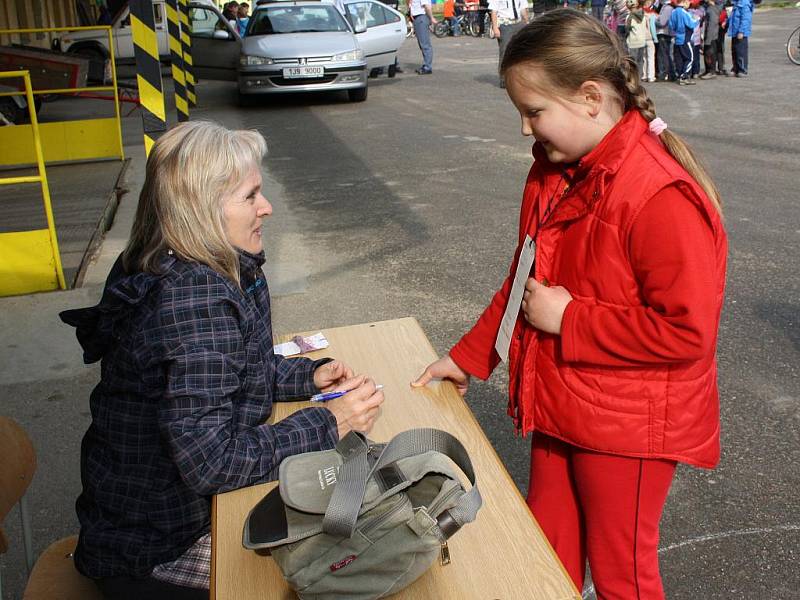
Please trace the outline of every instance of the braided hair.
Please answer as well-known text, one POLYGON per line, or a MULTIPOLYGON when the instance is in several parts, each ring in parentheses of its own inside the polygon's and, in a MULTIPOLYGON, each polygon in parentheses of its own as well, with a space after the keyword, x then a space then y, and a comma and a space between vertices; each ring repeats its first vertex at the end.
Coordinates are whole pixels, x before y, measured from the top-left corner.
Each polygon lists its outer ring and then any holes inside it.
MULTIPOLYGON (((544 74, 548 85, 557 95, 577 91, 583 83, 590 80, 606 82, 614 92, 624 112, 636 109, 648 123, 656 119, 656 107, 641 82, 637 64, 625 51, 618 36, 595 18, 573 9, 558 9, 546 13, 519 31, 508 44, 500 64, 500 73, 504 78, 511 68, 521 64, 536 65, 544 74)), ((707 171, 685 142, 670 130, 664 130, 659 137, 667 150, 699 184, 717 210, 721 213, 720 194, 707 171)))

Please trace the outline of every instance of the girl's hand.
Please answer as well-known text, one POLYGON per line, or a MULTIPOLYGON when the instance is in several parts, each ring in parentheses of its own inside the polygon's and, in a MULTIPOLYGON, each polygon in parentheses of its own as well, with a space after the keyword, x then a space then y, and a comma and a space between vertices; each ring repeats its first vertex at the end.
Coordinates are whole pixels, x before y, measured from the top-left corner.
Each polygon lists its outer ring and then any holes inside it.
POLYGON ((380 406, 384 400, 383 390, 376 390, 376 386, 373 380, 362 375, 357 377, 348 379, 336 387, 335 391, 348 391, 348 393, 338 398, 328 401, 325 405, 334 416, 337 422, 338 435, 340 439, 353 430, 365 433, 369 433, 378 417, 380 406))
POLYGON ((320 391, 325 392, 333 391, 334 387, 353 377, 353 370, 340 360, 334 360, 319 367, 314 371, 313 380, 315 385, 320 391))
POLYGON ((470 375, 459 367, 448 354, 428 366, 418 379, 411 383, 411 387, 423 387, 434 378, 449 379, 455 383, 458 392, 462 397, 466 394, 470 380, 470 375))
POLYGON ((571 294, 562 286, 548 287, 540 283, 533 278, 529 278, 526 283, 522 304, 522 311, 527 321, 533 326, 542 331, 553 334, 560 335, 562 318, 566 307, 572 299, 571 294))

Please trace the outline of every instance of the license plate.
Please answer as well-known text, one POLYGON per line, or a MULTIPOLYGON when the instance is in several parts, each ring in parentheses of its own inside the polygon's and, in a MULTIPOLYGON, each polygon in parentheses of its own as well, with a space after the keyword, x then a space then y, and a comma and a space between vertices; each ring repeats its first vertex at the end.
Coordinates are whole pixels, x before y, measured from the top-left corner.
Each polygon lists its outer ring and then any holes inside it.
POLYGON ((324 77, 324 67, 320 66, 301 66, 299 67, 289 67, 283 69, 283 78, 303 78, 324 77))

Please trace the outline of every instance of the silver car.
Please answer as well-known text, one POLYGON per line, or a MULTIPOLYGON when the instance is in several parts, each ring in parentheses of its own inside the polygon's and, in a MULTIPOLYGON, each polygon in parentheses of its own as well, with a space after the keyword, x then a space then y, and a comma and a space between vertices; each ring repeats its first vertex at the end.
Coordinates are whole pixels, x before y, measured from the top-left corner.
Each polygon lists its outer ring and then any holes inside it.
POLYGON ((195 73, 200 79, 225 79, 238 81, 240 102, 245 103, 259 94, 313 91, 346 90, 353 101, 361 101, 367 98, 367 73, 374 68, 387 67, 390 76, 394 76, 394 66, 398 50, 405 39, 406 25, 402 14, 376 0, 338 0, 348 18, 344 18, 331 2, 308 0, 301 1, 265 2, 261 0, 251 18, 243 39, 221 15, 216 7, 193 2, 189 4, 192 27, 192 48, 195 73))
POLYGON ((367 61, 356 37, 354 29, 334 5, 312 0, 264 3, 258 6, 251 17, 242 43, 238 74, 238 84, 240 97, 256 94, 337 90, 346 90, 351 101, 364 101, 367 97, 367 61))

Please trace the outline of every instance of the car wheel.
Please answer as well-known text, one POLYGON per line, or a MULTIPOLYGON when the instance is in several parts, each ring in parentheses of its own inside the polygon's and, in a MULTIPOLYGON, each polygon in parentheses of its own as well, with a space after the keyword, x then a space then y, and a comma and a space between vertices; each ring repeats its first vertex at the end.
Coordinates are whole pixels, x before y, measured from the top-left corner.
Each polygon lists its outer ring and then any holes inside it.
POLYGON ((397 72, 397 68, 396 64, 393 64, 388 66, 388 76, 389 78, 393 78, 396 76, 397 72))
POLYGON ((364 86, 363 88, 348 90, 349 101, 354 102, 362 102, 366 100, 368 95, 368 87, 364 86))
POLYGON ((76 48, 70 48, 67 53, 83 57, 89 59, 89 64, 87 74, 87 78, 90 82, 97 83, 105 83, 105 65, 106 57, 100 49, 90 46, 81 46, 76 48))
POLYGON ((3 117, 1 125, 7 122, 15 125, 24 122, 28 116, 28 110, 17 105, 12 97, 0 97, 0 113, 3 117))

